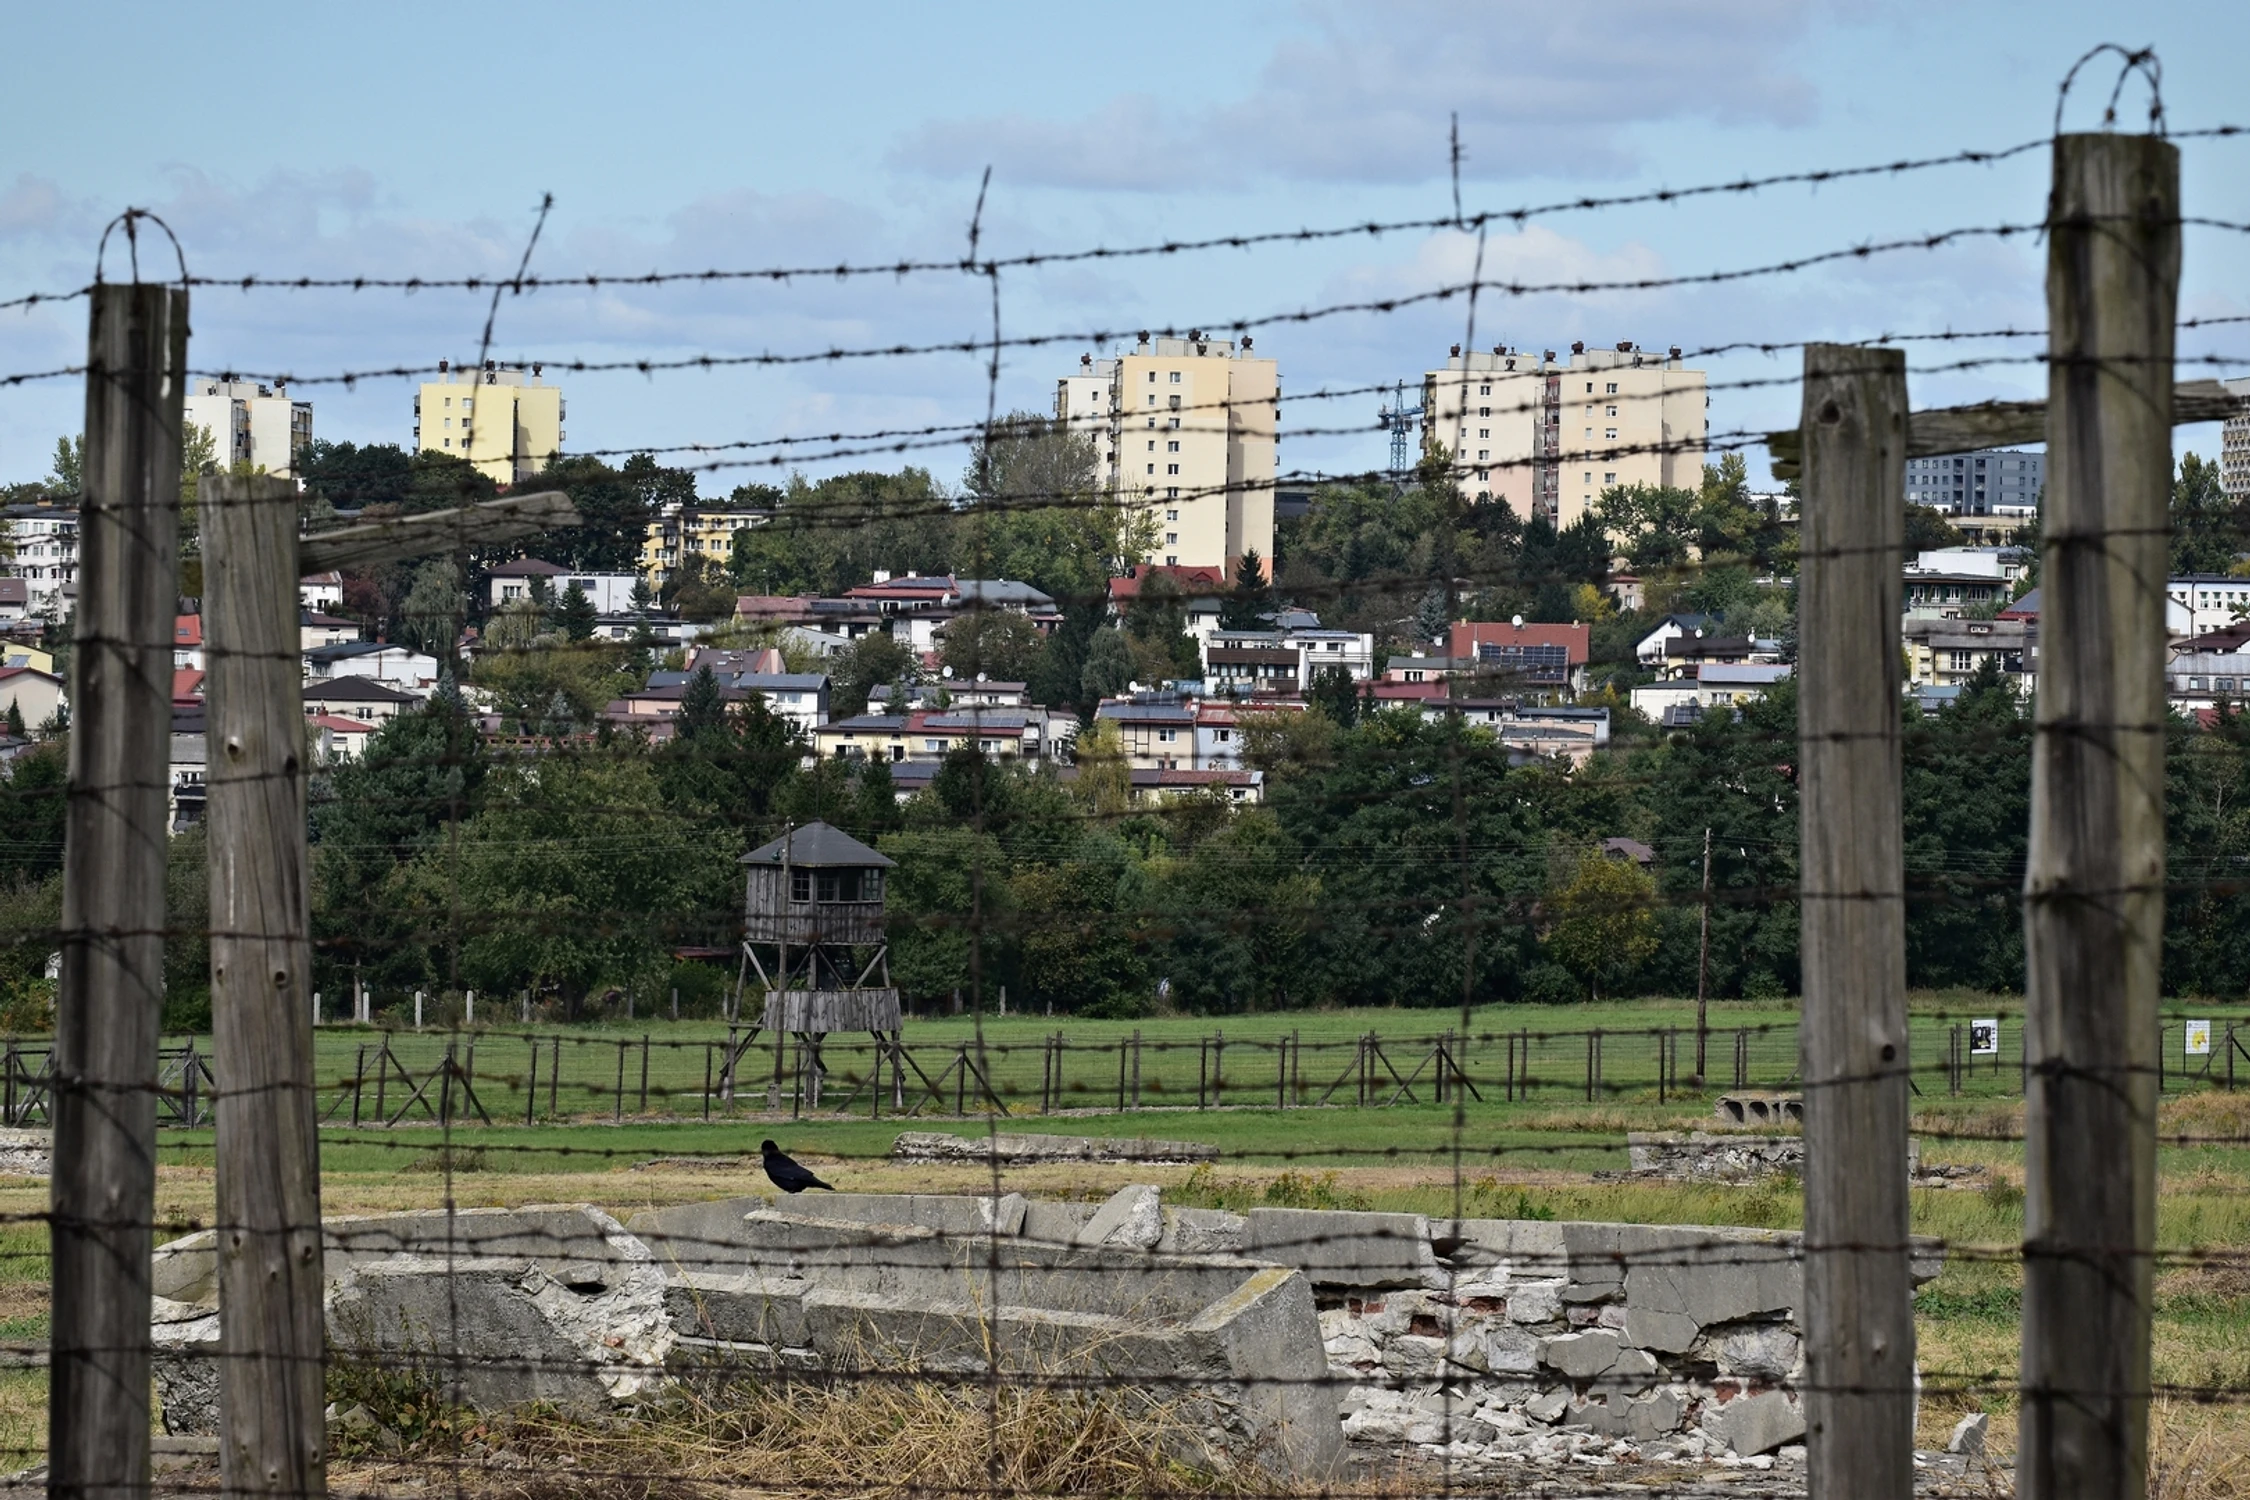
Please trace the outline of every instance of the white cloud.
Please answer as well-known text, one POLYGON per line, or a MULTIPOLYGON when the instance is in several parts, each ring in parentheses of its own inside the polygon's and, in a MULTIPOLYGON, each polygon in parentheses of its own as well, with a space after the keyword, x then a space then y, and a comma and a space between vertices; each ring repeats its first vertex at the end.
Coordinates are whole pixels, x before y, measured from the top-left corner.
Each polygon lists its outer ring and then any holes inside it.
POLYGON ((1459 112, 1466 177, 1620 173, 1633 165, 1632 126, 1679 119, 1797 124, 1812 118, 1815 91, 1786 61, 1792 44, 1805 34, 1808 7, 1799 0, 1614 0, 1597 7, 1468 0, 1397 0, 1381 7, 1303 0, 1300 29, 1278 43, 1246 95, 1233 103, 1185 107, 1138 93, 1118 95, 1079 120, 1050 122, 1015 113, 936 121, 897 143, 891 160, 904 168, 942 174, 976 171, 989 162, 1008 181, 1091 189, 1168 190, 1233 186, 1255 178, 1399 183, 1446 175, 1448 114, 1459 112))

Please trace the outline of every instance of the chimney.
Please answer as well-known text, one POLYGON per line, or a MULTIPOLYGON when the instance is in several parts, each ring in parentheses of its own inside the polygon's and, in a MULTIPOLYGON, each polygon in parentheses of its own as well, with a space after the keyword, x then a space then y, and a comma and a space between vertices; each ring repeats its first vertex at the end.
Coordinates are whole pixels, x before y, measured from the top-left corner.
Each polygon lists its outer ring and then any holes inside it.
POLYGON ((1584 355, 1586 347, 1583 341, 1574 341, 1571 345, 1571 352, 1575 355, 1584 355))
POLYGON ((1677 360, 1682 357, 1682 350, 1680 346, 1675 345, 1670 347, 1668 356, 1672 359, 1677 360))
POLYGON ((1450 346, 1450 357, 1456 358, 1460 357, 1462 350, 1462 346, 1457 343, 1450 346))
POLYGON ((438 370, 442 374, 448 373, 450 368, 450 362, 446 359, 441 359, 438 366, 438 370))

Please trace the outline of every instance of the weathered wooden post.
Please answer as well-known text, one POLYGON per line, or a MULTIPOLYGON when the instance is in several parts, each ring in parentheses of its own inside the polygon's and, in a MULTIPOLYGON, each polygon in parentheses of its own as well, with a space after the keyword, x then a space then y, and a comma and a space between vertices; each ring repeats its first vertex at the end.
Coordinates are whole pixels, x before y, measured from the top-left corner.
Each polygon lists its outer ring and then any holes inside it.
POLYGON ((2167 576, 2174 335, 2180 260, 2179 151, 2159 137, 2106 134, 2064 135, 2055 140, 2047 286, 2050 336, 2047 489, 2043 520, 2041 649, 2025 901, 2027 1095, 2022 1410, 2017 1479, 2026 1500, 2137 1500, 2145 1486, 2155 1202, 2156 1035, 2164 892, 2164 583, 2167 576))
POLYGON ((187 290, 135 283, 92 288, 79 531, 79 601, 71 675, 72 709, 53 1090, 52 1269, 47 1488, 59 1500, 127 1500, 147 1494, 150 1481, 151 1290, 159 1024, 163 995, 172 623, 177 603, 177 537, 188 310, 187 290))
POLYGON ((323 1270, 312 1030, 302 1001, 311 981, 306 743, 301 691, 296 487, 284 478, 211 476, 203 481, 205 643, 209 656, 208 866, 214 1064, 227 1085, 215 1101, 221 1361, 222 1480, 229 1495, 313 1496, 325 1491, 323 1270))
POLYGON ((1816 344, 1804 349, 1802 537, 1799 592, 1799 762, 1802 778, 1800 907, 1804 997, 1800 1044, 1805 1106, 1805 1260, 1808 1484, 1813 1494, 1857 1500, 1909 1500, 1913 1492, 1914 1338, 1908 1256, 1908 1046, 1905 983, 1899 628, 1908 404, 1904 354, 1892 349, 1816 344))

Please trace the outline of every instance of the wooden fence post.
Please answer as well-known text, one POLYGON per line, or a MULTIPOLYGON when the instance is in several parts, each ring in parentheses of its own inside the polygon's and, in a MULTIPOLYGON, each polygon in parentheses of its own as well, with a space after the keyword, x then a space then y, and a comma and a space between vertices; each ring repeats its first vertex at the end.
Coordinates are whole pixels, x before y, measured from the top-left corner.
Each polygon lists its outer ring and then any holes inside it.
POLYGON ((318 1495, 325 1487, 323 1275, 312 1020, 302 1002, 311 980, 306 744, 301 689, 296 486, 287 479, 212 475, 201 481, 209 762, 207 803, 211 989, 215 1071, 227 1084, 215 1101, 218 1256, 222 1480, 229 1495, 318 1495))
POLYGON ((2026 1500, 2137 1500, 2145 1486, 2155 1200, 2155 1045, 2164 897, 2164 663, 2174 337, 2181 246, 2178 149, 2157 136, 2067 134, 2055 140, 2047 286, 2050 339, 2047 488, 2043 524, 2041 649, 2025 900, 2028 1070, 2021 1429, 2017 1477, 2026 1500))
POLYGON ((172 621, 177 607, 177 532, 188 313, 188 292, 137 283, 92 288, 79 531, 79 602, 71 667, 69 767, 54 1071, 48 1489, 59 1500, 121 1500, 147 1494, 150 1482, 151 1286, 159 1027, 166 898, 172 621))
POLYGON ((1807 1483, 1812 1493, 1847 1500, 1909 1500, 1913 1493, 1914 1337, 1908 1255, 1908 1045, 1905 988, 1899 630, 1908 401, 1904 353, 1894 349, 1816 343, 1804 349, 1802 539, 1799 592, 1800 913, 1803 984, 1800 1065, 1804 1100, 1807 1483))

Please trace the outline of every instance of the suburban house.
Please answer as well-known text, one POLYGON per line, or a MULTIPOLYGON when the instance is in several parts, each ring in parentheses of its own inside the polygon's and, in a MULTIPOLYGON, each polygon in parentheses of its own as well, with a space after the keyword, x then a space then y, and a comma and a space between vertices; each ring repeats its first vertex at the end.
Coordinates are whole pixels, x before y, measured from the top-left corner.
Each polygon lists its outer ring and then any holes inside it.
POLYGON ((358 640, 360 629, 357 622, 328 615, 309 608, 300 608, 300 651, 308 651, 321 647, 347 643, 358 640))
POLYGON ((1691 612, 1665 615, 1635 646, 1635 657, 1643 668, 1661 672, 1667 662, 1669 642, 1686 638, 1717 634, 1720 621, 1709 615, 1691 612))
POLYGON ((1219 613, 1225 596, 1232 590, 1225 568, 1213 565, 1135 564, 1122 576, 1112 578, 1107 586, 1111 619, 1120 623, 1149 580, 1161 575, 1177 586, 1184 608, 1184 631, 1201 645, 1218 626, 1219 613))
POLYGON ((1129 771, 1130 797, 1135 804, 1158 804, 1190 797, 1221 797, 1234 804, 1249 805, 1263 802, 1264 772, 1252 770, 1229 769, 1133 768, 1129 771))
POLYGON ((2026 696, 2036 676, 2037 624, 2019 620, 1969 620, 1910 618, 1901 623, 1908 682, 1916 687, 1962 685, 1990 662, 2026 696))
POLYGON ((25 579, 13 577, 0 577, 0 624, 10 624, 25 620, 30 614, 30 585, 25 579))
POLYGON ((816 753, 824 759, 905 761, 908 757, 907 731, 911 716, 904 714, 869 713, 825 723, 815 731, 816 753))
POLYGON ((2015 546, 1961 547, 1925 549, 1904 569, 1903 612, 1911 618, 1959 618, 1968 615, 1995 613, 2013 600, 2018 580, 2026 575, 2037 561, 2029 549, 2015 546))
POLYGON ((324 712, 308 719, 318 735, 317 758, 325 765, 360 759, 367 743, 377 731, 378 726, 363 720, 324 712))
POLYGON ((2175 631, 2172 626, 2178 610, 2167 608, 2167 630, 2180 635, 2200 635, 2226 627, 2250 616, 2250 576, 2191 574, 2167 578, 2166 591, 2168 603, 2186 611, 2185 625, 2175 631))
POLYGON ((304 609, 314 611, 327 611, 343 608, 343 582, 341 572, 329 571, 301 577, 299 587, 300 606, 304 609))
POLYGON ((0 667, 0 712, 13 703, 27 728, 35 728, 54 717, 67 698, 65 683, 59 675, 30 666, 0 667))
POLYGON ((1374 675, 1372 634, 1326 629, 1315 626, 1284 626, 1258 631, 1213 630, 1201 641, 1207 681, 1212 687, 1239 686, 1258 691, 1306 691, 1322 670, 1339 667, 1354 681, 1365 681, 1374 675))
POLYGON ((1108 701, 1097 706, 1096 721, 1114 723, 1120 732, 1127 763, 1132 769, 1195 769, 1197 707, 1172 695, 1145 694, 1131 701, 1108 701))
MULTIPOLYGON (((726 701, 739 702, 754 694, 764 698, 770 711, 792 723, 809 741, 817 727, 827 721, 831 681, 826 675, 759 672, 714 673, 726 701)), ((618 700, 625 714, 633 717, 676 718, 692 673, 659 671, 651 674, 648 685, 618 700)))
POLYGON ((1764 695, 1773 685, 1793 675, 1793 668, 1787 664, 1749 663, 1740 664, 1710 663, 1699 666, 1694 677, 1674 679, 1631 689, 1630 707, 1651 720, 1668 725, 1690 720, 1711 708, 1731 708, 1764 695))
POLYGON ((184 669, 203 670, 206 666, 203 653, 202 620, 200 614, 182 614, 175 617, 172 663, 175 670, 184 669))
POLYGON ((519 558, 487 569, 488 605, 495 609, 510 603, 529 601, 543 592, 550 600, 559 597, 561 590, 559 579, 568 571, 557 565, 533 558, 519 558))
POLYGON ((362 676, 344 676, 318 679, 306 683, 302 689, 305 711, 308 718, 327 716, 347 718, 379 726, 419 706, 423 696, 404 691, 394 685, 362 676))
POLYGON ((1453 623, 1448 632, 1448 652, 1454 659, 1467 661, 1481 685, 1502 686, 1505 691, 1574 695, 1584 690, 1586 669, 1590 654, 1590 626, 1583 624, 1528 624, 1517 622, 1462 622, 1453 623))
POLYGON ((405 646, 380 642, 347 641, 313 648, 302 653, 309 683, 345 676, 368 678, 402 689, 418 697, 426 697, 435 687, 439 670, 436 658, 405 646))
POLYGON ((878 684, 869 689, 869 707, 880 703, 886 711, 915 710, 943 711, 947 709, 982 708, 1021 708, 1027 705, 1028 683, 1017 681, 994 681, 981 677, 972 681, 946 678, 909 685, 906 690, 906 702, 902 705, 891 703, 892 685, 878 684))
POLYGON ((2166 688, 2169 707, 2183 713, 2216 709, 2225 704, 2239 711, 2250 701, 2250 652, 2184 652, 2173 655, 2166 668, 2166 688))
POLYGON ((57 676, 53 654, 35 645, 20 641, 0 640, 0 667, 29 667, 57 676))

